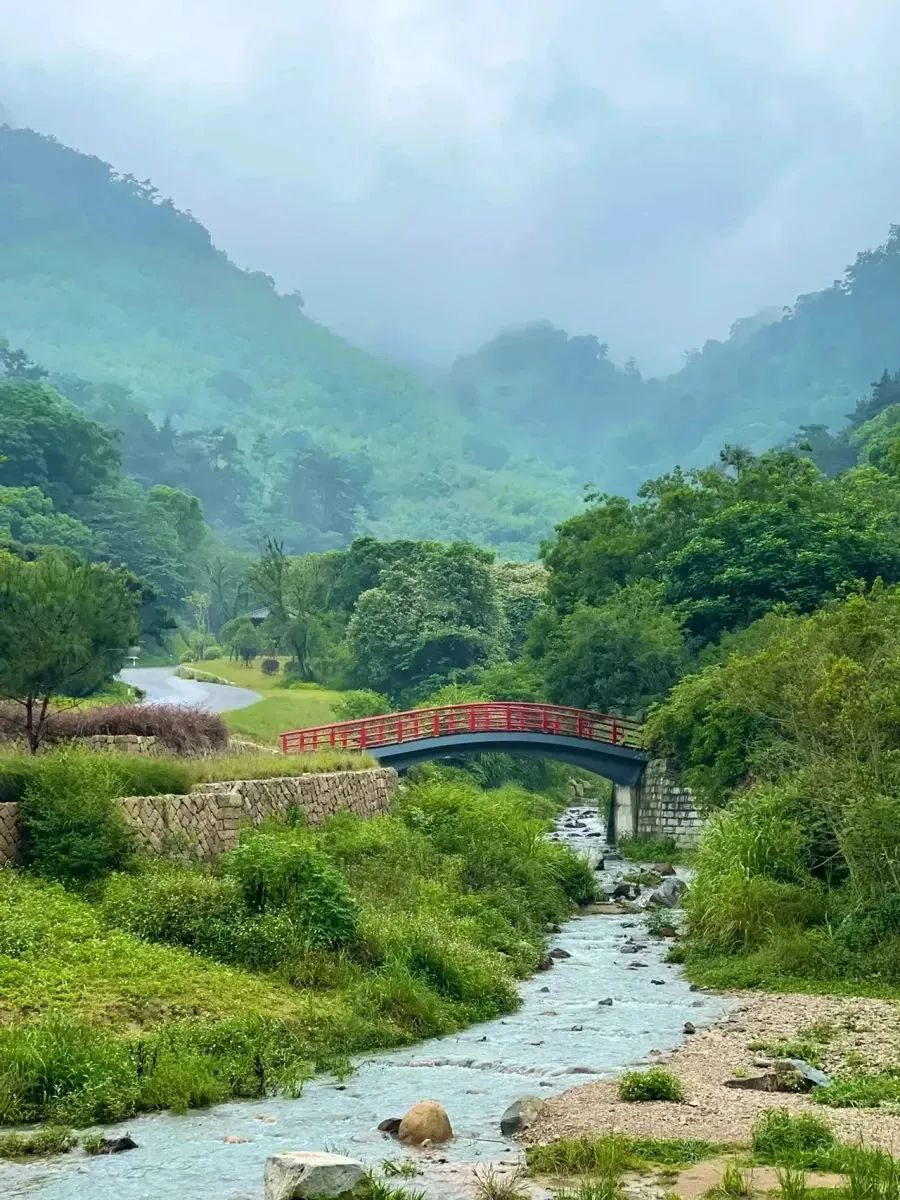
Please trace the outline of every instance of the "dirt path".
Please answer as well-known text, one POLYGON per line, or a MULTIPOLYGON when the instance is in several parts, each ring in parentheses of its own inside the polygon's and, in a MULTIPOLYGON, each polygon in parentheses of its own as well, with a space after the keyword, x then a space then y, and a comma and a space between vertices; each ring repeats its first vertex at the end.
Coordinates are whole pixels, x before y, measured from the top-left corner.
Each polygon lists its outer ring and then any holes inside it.
POLYGON ((822 1023, 833 1031, 824 1048, 823 1068, 831 1074, 853 1070, 876 1070, 900 1063, 900 1006, 885 1001, 817 996, 736 994, 737 1006, 722 1024, 689 1038, 684 1046, 666 1055, 653 1055, 653 1062, 664 1062, 682 1081, 686 1095, 684 1103, 624 1103, 619 1100, 615 1079, 579 1086, 549 1100, 538 1123, 524 1137, 530 1144, 617 1130, 633 1136, 704 1139, 716 1143, 748 1144, 754 1122, 763 1109, 782 1107, 794 1112, 811 1111, 828 1122, 842 1141, 859 1141, 900 1152, 900 1115, 881 1110, 832 1109, 815 1103, 803 1095, 752 1092, 726 1088, 723 1081, 744 1074, 760 1074, 753 1061, 763 1052, 751 1049, 752 1044, 798 1038, 809 1025, 822 1023))

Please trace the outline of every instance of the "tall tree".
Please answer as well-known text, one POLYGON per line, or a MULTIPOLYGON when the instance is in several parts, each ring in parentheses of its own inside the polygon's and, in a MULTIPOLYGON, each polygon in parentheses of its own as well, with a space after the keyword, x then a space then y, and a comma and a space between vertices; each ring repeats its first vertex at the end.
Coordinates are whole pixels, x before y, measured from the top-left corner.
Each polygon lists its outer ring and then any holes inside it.
POLYGON ((97 689, 121 667, 138 631, 138 601, 131 581, 125 574, 101 565, 74 564, 67 558, 51 555, 30 563, 0 551, 0 695, 22 708, 25 734, 32 753, 36 753, 52 716, 51 703, 59 697, 84 697, 97 689))

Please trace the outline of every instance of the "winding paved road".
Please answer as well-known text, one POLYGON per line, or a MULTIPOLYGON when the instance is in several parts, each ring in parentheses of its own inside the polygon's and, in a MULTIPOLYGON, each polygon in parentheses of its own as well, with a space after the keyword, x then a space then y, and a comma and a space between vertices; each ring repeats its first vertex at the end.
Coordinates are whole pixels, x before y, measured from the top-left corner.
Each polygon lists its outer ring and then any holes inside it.
POLYGON ((146 693, 143 703, 148 704, 166 703, 200 707, 217 713, 244 708, 259 701, 261 696, 252 690, 235 686, 200 682, 177 677, 169 666, 149 668, 127 668, 122 670, 119 677, 125 682, 141 689, 146 693))

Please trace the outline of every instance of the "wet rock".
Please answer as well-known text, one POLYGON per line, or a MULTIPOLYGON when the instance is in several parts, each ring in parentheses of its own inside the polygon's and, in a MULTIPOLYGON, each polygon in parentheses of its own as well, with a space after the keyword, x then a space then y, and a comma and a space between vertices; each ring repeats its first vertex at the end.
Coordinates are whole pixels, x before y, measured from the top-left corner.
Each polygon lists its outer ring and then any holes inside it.
POLYGON ((349 1197, 359 1190, 365 1178, 362 1163, 345 1156, 315 1151, 296 1151, 274 1155, 267 1159, 265 1169, 265 1200, 324 1200, 328 1198, 349 1197))
POLYGON ((674 866, 670 863, 658 863, 652 865, 650 869, 652 872, 662 877, 670 877, 675 876, 676 872, 674 866))
POLYGON ((830 1077, 804 1060, 795 1058, 775 1062, 775 1072, 780 1075, 786 1075, 791 1071, 797 1078, 792 1081, 795 1085, 792 1090, 808 1091, 817 1086, 828 1086, 831 1082, 830 1077))
POLYGON ((555 948, 550 951, 549 958, 556 960, 562 960, 572 958, 571 953, 561 948, 555 948))
POLYGON ((427 1141, 434 1143, 443 1143, 453 1138, 453 1131, 446 1110, 435 1100, 425 1100, 413 1105, 402 1118, 397 1135, 401 1141, 410 1144, 420 1145, 427 1141))
POLYGON ((772 1071, 761 1075, 742 1078, 731 1078, 724 1081, 724 1086, 731 1089, 767 1092, 779 1091, 777 1075, 772 1071))
POLYGON ((249 1138, 238 1135, 227 1135, 222 1139, 225 1144, 231 1145, 246 1144, 250 1142, 249 1138))
POLYGON ((505 1136, 512 1136, 528 1129, 540 1115, 545 1103, 541 1098, 534 1096, 525 1096, 511 1103, 501 1116, 500 1125, 501 1133, 505 1136))
POLYGON ((648 964, 644 962, 640 961, 634 961, 628 965, 628 969, 635 969, 646 968, 648 964))
POLYGON ((691 1035, 696 1034, 697 1030, 693 1023, 689 1021, 685 1021, 683 1028, 683 1033, 686 1035, 691 1035))
POLYGON ((394 1136, 398 1134, 402 1118, 398 1117, 390 1117, 380 1122, 377 1127, 378 1131, 394 1136))
POLYGON ((678 931, 676 927, 671 925, 661 925, 655 930, 656 936, 663 938, 678 938, 678 931))
POLYGON ((540 994, 541 993, 549 993, 551 989, 547 986, 544 986, 539 989, 540 994))
POLYGON ((665 985, 665 981, 661 979, 653 978, 655 979, 651 979, 651 984, 659 986, 665 985))
POLYGON ((537 968, 538 971, 547 971, 552 969, 554 965, 552 957, 548 954, 543 957, 540 961, 537 968))
POLYGON ((598 1006, 607 1007, 613 1005, 613 998, 606 998, 598 1001, 598 1006))
POLYGON ((575 1025, 570 1028, 570 1031, 575 1032, 579 1032, 583 1031, 583 1025, 575 1025))
POLYGON ((640 887, 632 883, 619 882, 615 886, 611 894, 614 899, 622 899, 630 901, 636 900, 640 894, 640 887))
POLYGON ((674 876, 665 879, 654 889, 649 898, 648 904, 655 907, 674 908, 678 906, 686 889, 686 883, 674 876))
MULTIPOLYGON (((91 1150, 93 1154, 104 1155, 119 1153, 139 1148, 137 1143, 128 1134, 111 1138, 103 1138, 96 1149, 91 1150)), ((226 1143, 230 1141, 247 1142, 248 1138, 225 1138, 226 1143)))

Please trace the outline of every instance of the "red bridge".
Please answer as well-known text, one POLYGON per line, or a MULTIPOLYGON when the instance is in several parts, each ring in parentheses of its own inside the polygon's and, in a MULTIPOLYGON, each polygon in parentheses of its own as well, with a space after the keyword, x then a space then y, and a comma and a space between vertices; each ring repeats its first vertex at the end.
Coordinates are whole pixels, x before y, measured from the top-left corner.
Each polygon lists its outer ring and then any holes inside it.
POLYGON ((490 701, 426 708, 364 718, 283 733, 280 742, 283 753, 302 753, 324 748, 366 751, 382 763, 403 768, 417 761, 488 751, 522 753, 557 758, 591 770, 618 783, 631 784, 639 781, 648 758, 642 746, 642 725, 625 718, 556 705, 503 701, 490 701))

